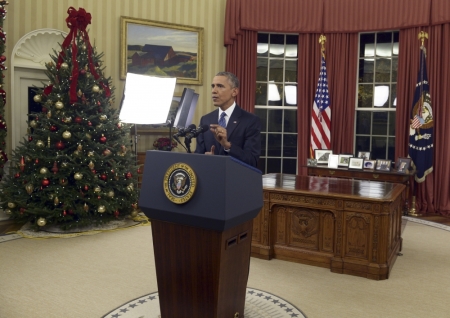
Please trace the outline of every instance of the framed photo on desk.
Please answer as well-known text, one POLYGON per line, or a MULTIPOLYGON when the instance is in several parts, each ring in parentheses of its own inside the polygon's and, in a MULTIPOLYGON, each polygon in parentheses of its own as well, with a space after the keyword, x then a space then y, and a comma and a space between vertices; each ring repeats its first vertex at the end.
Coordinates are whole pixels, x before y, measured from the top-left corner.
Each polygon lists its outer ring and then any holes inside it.
POLYGON ((398 163, 396 168, 398 173, 406 173, 410 170, 409 169, 411 162, 411 158, 398 158, 398 163))
POLYGON ((363 170, 363 164, 364 160, 363 158, 359 158, 353 157, 349 159, 349 164, 348 168, 351 169, 359 170, 363 170))
POLYGON ((332 150, 326 149, 315 149, 314 152, 314 156, 317 161, 317 164, 328 164, 328 161, 329 157, 333 152, 332 150))
POLYGON ((338 165, 344 167, 348 167, 349 165, 350 158, 354 156, 350 154, 339 154, 339 156, 338 165))
POLYGON ((376 170, 383 171, 387 171, 388 173, 391 169, 391 160, 377 160, 376 170))

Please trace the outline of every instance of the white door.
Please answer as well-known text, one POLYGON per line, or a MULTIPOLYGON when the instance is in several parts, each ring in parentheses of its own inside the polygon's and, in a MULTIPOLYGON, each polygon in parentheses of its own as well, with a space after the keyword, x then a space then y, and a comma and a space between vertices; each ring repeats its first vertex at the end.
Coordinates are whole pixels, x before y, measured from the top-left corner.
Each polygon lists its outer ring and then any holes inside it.
POLYGON ((12 134, 12 149, 14 149, 21 144, 20 142, 27 138, 28 116, 29 108, 28 108, 30 88, 37 87, 44 87, 43 83, 48 85, 49 80, 44 70, 34 69, 28 69, 16 68, 14 83, 16 88, 14 92, 15 96, 15 110, 12 114, 12 122, 9 126, 12 134))

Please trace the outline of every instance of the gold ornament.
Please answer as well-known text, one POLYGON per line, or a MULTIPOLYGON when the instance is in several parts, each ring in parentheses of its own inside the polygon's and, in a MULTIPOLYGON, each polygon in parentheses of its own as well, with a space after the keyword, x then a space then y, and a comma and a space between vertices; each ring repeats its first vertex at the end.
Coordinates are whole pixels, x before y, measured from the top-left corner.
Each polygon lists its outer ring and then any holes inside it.
POLYGON ((108 197, 113 198, 114 196, 115 195, 113 190, 110 190, 107 194, 108 197))
POLYGON ((40 148, 44 147, 45 145, 43 141, 42 140, 38 140, 36 143, 36 146, 40 148))
POLYGON ((69 66, 68 65, 66 62, 64 62, 61 64, 61 68, 64 69, 68 69, 69 66))
POLYGON ((107 116, 105 115, 100 115, 99 119, 102 121, 105 121, 107 118, 107 116))
POLYGON ((93 169, 95 165, 94 164, 91 160, 88 165, 88 167, 92 170, 93 169))
POLYGON ((102 205, 98 207, 98 212, 100 213, 104 213, 106 209, 105 206, 102 205))
POLYGON ((85 133, 87 134, 85 135, 88 140, 91 140, 92 138, 92 137, 89 133, 85 133))
POLYGON ((47 168, 46 167, 42 167, 40 170, 41 175, 42 174, 45 174, 49 172, 47 168))
POLYGON ((87 49, 86 45, 84 43, 81 47, 81 48, 83 51, 87 49))
POLYGON ((68 139, 71 138, 71 133, 68 131, 64 131, 62 135, 62 136, 64 139, 68 139))
POLYGON ((53 200, 55 196, 55 194, 53 193, 49 193, 48 196, 50 200, 53 200))
POLYGON ((3 211, 7 214, 12 214, 12 211, 10 209, 6 209, 3 211))
POLYGON ((75 181, 76 180, 81 180, 83 176, 82 174, 77 172, 77 173, 74 174, 75 181))
POLYGON ((14 202, 8 202, 8 207, 11 208, 15 208, 15 206, 16 206, 14 202))
POLYGON ((27 162, 31 162, 31 157, 27 156, 25 156, 25 161, 27 162))
POLYGON ((78 151, 82 151, 83 146, 80 144, 78 144, 77 149, 78 151))
POLYGON ((58 205, 59 203, 60 202, 58 197, 55 197, 54 200, 54 205, 58 205))
POLYGON ((40 217, 37 221, 37 225, 42 227, 46 225, 46 219, 41 217, 41 219, 40 217))
POLYGON ((133 210, 130 214, 132 217, 136 217, 138 215, 138 211, 137 210, 133 210))
POLYGON ((63 109, 64 108, 64 104, 60 101, 57 101, 55 104, 55 108, 59 110, 63 109))
POLYGON ((97 185, 94 189, 95 194, 96 193, 100 193, 101 192, 101 188, 98 186, 97 185))
POLYGON ((35 128, 37 126, 37 122, 34 120, 32 120, 29 122, 29 126, 33 128, 35 128))
POLYGON ((92 88, 92 90, 94 93, 98 93, 100 89, 100 87, 96 85, 95 84, 92 88))
POLYGON ((68 165, 68 162, 62 162, 61 165, 62 168, 64 168, 68 167, 69 163, 68 165))
POLYGON ((64 186, 68 184, 68 180, 69 179, 61 178, 59 182, 60 184, 64 186))
POLYGON ((29 183, 27 184, 26 184, 25 189, 29 195, 30 194, 33 192, 34 188, 33 184, 29 183))
POLYGON ((47 118, 51 118, 52 116, 51 110, 48 110, 47 114, 47 118))
POLYGON ((89 156, 87 157, 91 157, 94 156, 94 151, 89 151, 87 155, 89 156))
POLYGON ((80 88, 77 92, 77 96, 80 97, 82 97, 83 94, 80 88))
POLYGON ((74 156, 79 156, 81 153, 77 150, 76 149, 73 153, 74 156))
POLYGON ((72 121, 72 117, 68 116, 69 117, 64 118, 64 122, 66 123, 70 123, 72 121))
POLYGON ((89 209, 89 206, 85 203, 83 207, 84 211, 86 211, 86 213, 89 209))
POLYGON ((100 123, 96 126, 97 129, 101 129, 103 125, 104 124, 100 123))
POLYGON ((33 98, 33 100, 37 103, 41 102, 42 100, 42 99, 41 95, 36 94, 33 98))

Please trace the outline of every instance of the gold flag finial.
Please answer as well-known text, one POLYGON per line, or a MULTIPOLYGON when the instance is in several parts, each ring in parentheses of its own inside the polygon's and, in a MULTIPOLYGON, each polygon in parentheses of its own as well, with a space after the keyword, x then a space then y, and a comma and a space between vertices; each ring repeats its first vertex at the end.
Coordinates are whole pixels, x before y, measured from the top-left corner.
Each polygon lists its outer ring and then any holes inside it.
POLYGON ((421 46, 424 46, 424 43, 425 39, 428 39, 428 33, 423 31, 420 31, 418 35, 418 39, 421 40, 421 46))
POLYGON ((326 35, 325 37, 322 33, 319 38, 319 42, 321 45, 321 51, 323 56, 325 57, 324 51, 325 53, 325 49, 326 35))

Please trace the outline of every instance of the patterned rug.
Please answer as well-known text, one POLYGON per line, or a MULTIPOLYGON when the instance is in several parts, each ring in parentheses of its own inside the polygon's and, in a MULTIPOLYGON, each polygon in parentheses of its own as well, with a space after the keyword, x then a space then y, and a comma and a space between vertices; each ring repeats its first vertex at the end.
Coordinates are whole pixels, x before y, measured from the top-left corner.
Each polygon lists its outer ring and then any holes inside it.
MULTIPOLYGON (((252 288, 247 288, 246 300, 245 304, 244 315, 245 318, 279 318, 308 317, 293 305, 281 298, 270 293, 252 288)), ((151 293, 128 302, 102 317, 103 318, 160 318, 159 298, 157 292, 151 293)))

